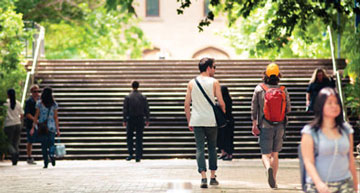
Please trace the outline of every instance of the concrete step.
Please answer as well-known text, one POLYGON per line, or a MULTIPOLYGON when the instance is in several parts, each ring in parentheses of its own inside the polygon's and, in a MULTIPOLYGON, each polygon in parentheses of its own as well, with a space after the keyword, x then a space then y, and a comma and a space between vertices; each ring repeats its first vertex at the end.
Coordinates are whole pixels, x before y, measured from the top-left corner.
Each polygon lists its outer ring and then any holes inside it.
MULTIPOLYGON (((126 140, 126 130, 122 125, 122 107, 124 98, 131 90, 129 83, 135 79, 140 81, 140 90, 148 98, 151 114, 150 119, 151 125, 144 130, 144 158, 195 158, 195 140, 192 132, 188 131, 183 104, 188 81, 198 75, 197 60, 131 60, 127 61, 105 60, 40 60, 36 77, 39 81, 41 88, 48 86, 52 87, 54 91, 54 96, 59 105, 59 113, 60 127, 62 132, 61 141, 66 145, 68 154, 64 159, 118 159, 127 157, 126 140)), ((233 113, 235 121, 234 142, 236 158, 260 158, 260 151, 257 141, 258 139, 251 134, 251 118, 250 105, 255 86, 262 81, 262 75, 269 60, 217 60, 216 77, 222 85, 228 85, 233 101, 233 113)), ((300 138, 300 131, 305 124, 312 120, 313 116, 305 113, 305 93, 314 68, 321 67, 327 69, 328 73, 332 73, 332 65, 331 60, 327 59, 316 60, 312 59, 287 59, 275 61, 280 65, 282 74, 281 84, 286 86, 291 97, 292 111, 289 115, 289 124, 286 131, 287 138, 280 156, 288 158, 297 156, 297 148, 300 138)), ((24 131, 21 136, 21 156, 22 160, 25 155, 26 136, 24 131)), ((41 154, 39 144, 34 144, 34 155, 39 159, 41 154)), ((341 67, 345 66, 345 60, 337 60, 341 67)), ((27 69, 31 69, 31 65, 26 65, 27 69)))

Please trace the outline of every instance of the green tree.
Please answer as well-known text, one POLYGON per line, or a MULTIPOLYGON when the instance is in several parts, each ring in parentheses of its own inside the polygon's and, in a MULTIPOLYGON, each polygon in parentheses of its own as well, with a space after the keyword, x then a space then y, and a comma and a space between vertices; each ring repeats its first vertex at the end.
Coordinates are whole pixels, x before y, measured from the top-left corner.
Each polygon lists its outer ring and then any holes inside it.
POLYGON ((46 29, 46 46, 47 58, 51 59, 64 58, 81 58, 126 59, 127 57, 134 58, 140 58, 144 48, 149 47, 149 42, 145 40, 142 30, 134 25, 137 23, 137 19, 121 13, 111 10, 106 10, 104 6, 101 6, 94 10, 87 9, 87 12, 83 12, 85 16, 81 22, 81 26, 71 22, 63 21, 59 23, 42 22, 46 29))
POLYGON ((24 48, 23 44, 21 40, 27 38, 27 34, 23 30, 23 26, 22 15, 18 14, 14 11, 14 7, 10 1, 8 7, 0 7, 0 71, 0 103, 3 103, 7 99, 6 90, 9 88, 14 88, 19 93, 22 87, 22 82, 24 79, 25 72, 24 68, 20 63, 22 59, 21 54, 24 48))
MULTIPOLYGON (((352 0, 335 1, 321 1, 299 0, 272 0, 270 2, 272 5, 271 14, 268 13, 266 17, 262 18, 269 22, 264 35, 257 43, 269 48, 281 48, 288 43, 289 39, 293 34, 294 29, 297 27, 302 31, 306 31, 307 27, 319 21, 326 25, 331 25, 333 29, 337 29, 337 13, 344 15, 351 15, 349 14, 359 11, 354 8, 352 0)), ((213 8, 204 20, 199 23, 199 29, 203 31, 203 27, 209 25, 214 18, 219 13, 226 13, 229 26, 236 24, 239 18, 247 18, 257 10, 266 7, 269 1, 268 0, 218 0, 210 0, 210 3, 213 8)), ((186 8, 190 7, 192 0, 177 0, 181 4, 178 10, 178 14, 182 14, 186 8)), ((308 39, 312 39, 311 35, 307 36, 303 35, 308 39)))
POLYGON ((128 57, 133 58, 140 58, 143 49, 150 47, 150 43, 146 40, 142 31, 137 25, 138 21, 132 6, 132 1, 96 0, 91 1, 87 0, 77 0, 73 1, 63 0, 55 0, 45 1, 35 0, 31 1, 25 0, 18 0, 16 4, 18 12, 24 13, 24 19, 38 22, 45 27, 46 32, 45 41, 46 57, 50 59, 86 58, 109 59, 124 59, 128 57))
POLYGON ((230 40, 232 47, 236 50, 238 54, 245 58, 268 58, 272 59, 279 58, 328 58, 331 54, 329 41, 329 37, 326 32, 326 25, 319 23, 309 25, 305 31, 298 28, 295 28, 292 34, 288 39, 288 42, 283 44, 281 49, 270 49, 263 44, 259 44, 265 35, 267 30, 271 24, 272 16, 276 9, 270 0, 269 0, 263 8, 259 8, 255 10, 246 18, 239 18, 237 22, 240 25, 232 25, 227 29, 222 32, 223 36, 230 40), (323 29, 322 31, 318 29, 323 29))
MULTIPOLYGON (((346 89, 346 103, 352 110, 352 114, 356 117, 358 118, 358 125, 360 125, 360 32, 356 33, 351 33, 350 30, 344 32, 344 39, 343 37, 344 46, 345 50, 347 50, 346 54, 346 58, 348 58, 348 61, 347 66, 345 70, 345 75, 347 75, 351 77, 353 81, 352 80, 352 84, 349 84, 346 89)), ((353 26, 348 26, 349 28, 353 26)))
POLYGON ((23 30, 23 26, 22 15, 18 14, 14 11, 14 7, 11 1, 3 1, 0 5, 0 153, 4 153, 7 149, 7 146, 4 133, 2 128, 3 128, 6 115, 6 109, 2 104, 6 101, 7 95, 7 88, 14 88, 17 92, 17 97, 20 98, 21 96, 21 90, 25 76, 25 72, 24 68, 20 63, 22 59, 21 54, 23 50, 23 45, 21 39, 26 38, 26 34, 23 30))

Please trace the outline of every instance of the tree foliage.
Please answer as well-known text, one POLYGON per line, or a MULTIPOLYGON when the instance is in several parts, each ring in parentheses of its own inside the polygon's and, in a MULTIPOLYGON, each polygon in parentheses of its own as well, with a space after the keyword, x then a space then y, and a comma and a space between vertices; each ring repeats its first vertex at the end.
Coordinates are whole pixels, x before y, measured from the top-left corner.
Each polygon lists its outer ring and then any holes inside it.
POLYGON ((345 75, 349 75, 353 80, 353 84, 349 84, 346 89, 346 103, 352 110, 353 115, 357 116, 358 118, 358 125, 360 125, 360 32, 356 33, 350 33, 349 31, 345 31, 344 34, 344 46, 346 51, 347 49, 346 55, 348 59, 347 67, 346 67, 345 71, 345 75))
POLYGON ((41 0, 15 0, 16 10, 24 15, 24 20, 29 20, 34 21, 39 23, 46 21, 52 23, 59 23, 63 21, 73 22, 74 21, 83 21, 87 15, 89 9, 94 10, 100 7, 104 7, 108 10, 116 11, 125 14, 132 16, 136 13, 132 5, 133 0, 72 0, 49 0, 45 1, 41 0), (86 7, 86 9, 83 8, 86 7))
POLYGON ((132 6, 132 0, 91 0, 52 0, 48 1, 34 0, 18 0, 16 4, 18 12, 24 13, 24 19, 38 22, 45 27, 46 31, 45 41, 46 57, 50 59, 89 58, 108 59, 140 58, 143 49, 149 47, 149 43, 145 38, 141 29, 137 27, 138 19, 132 6))
POLYGON ((122 14, 112 10, 107 11, 103 5, 95 10, 88 9, 82 13, 85 15, 80 25, 74 24, 76 23, 63 21, 59 23, 42 22, 42 23, 46 28, 46 42, 47 58, 51 59, 64 58, 94 58, 115 59, 136 58, 141 57, 143 48, 150 46, 149 45, 148 41, 146 41, 142 30, 136 26, 137 18, 131 18, 126 14, 122 14))
POLYGON ((21 54, 24 48, 23 43, 21 40, 27 38, 27 34, 23 30, 23 23, 21 14, 18 14, 13 10, 14 8, 11 3, 5 8, 0 8, 0 72, 0 103, 4 102, 7 98, 6 91, 9 88, 13 88, 20 92, 25 73, 24 67, 20 63, 22 59, 21 54))
MULTIPOLYGON (((272 6, 271 14, 268 13, 263 19, 269 21, 269 24, 265 31, 264 35, 257 43, 268 48, 280 49, 289 42, 289 39, 293 34, 296 27, 303 31, 306 31, 307 27, 317 22, 321 22, 325 25, 331 25, 334 29, 338 29, 337 24, 337 13, 344 15, 349 15, 359 10, 354 8, 352 0, 334 1, 327 0, 321 1, 299 0, 230 0, 210 0, 210 4, 217 11, 210 11, 206 19, 199 23, 199 27, 201 30, 205 26, 209 25, 213 19, 214 13, 226 13, 228 20, 229 27, 239 24, 237 22, 239 18, 247 18, 253 14, 258 9, 262 9, 270 2, 272 6)), ((185 9, 191 6, 191 0, 177 0, 180 4, 178 11, 179 14, 183 13, 185 9)), ((307 39, 311 39, 311 36, 306 36, 307 39)))
POLYGON ((281 49, 276 49, 270 48, 263 44, 258 43, 264 38, 266 31, 272 24, 272 16, 276 10, 270 0, 264 7, 255 10, 246 18, 239 18, 238 21, 239 25, 233 25, 222 32, 223 36, 230 40, 232 46, 242 58, 268 58, 272 59, 279 58, 322 58, 331 56, 329 41, 329 37, 326 32, 326 26, 320 22, 316 24, 309 25, 305 31, 296 27, 291 36, 287 38, 288 42, 283 44, 281 49))
POLYGON ((23 26, 22 15, 18 14, 14 11, 14 7, 11 1, 2 1, 0 5, 0 154, 6 152, 7 148, 6 136, 3 132, 3 128, 6 115, 6 108, 2 105, 6 101, 7 95, 7 89, 14 88, 17 92, 17 97, 20 98, 21 96, 21 90, 24 78, 25 78, 25 72, 24 68, 20 63, 22 58, 21 53, 23 49, 22 39, 26 38, 26 34, 23 30, 23 26))

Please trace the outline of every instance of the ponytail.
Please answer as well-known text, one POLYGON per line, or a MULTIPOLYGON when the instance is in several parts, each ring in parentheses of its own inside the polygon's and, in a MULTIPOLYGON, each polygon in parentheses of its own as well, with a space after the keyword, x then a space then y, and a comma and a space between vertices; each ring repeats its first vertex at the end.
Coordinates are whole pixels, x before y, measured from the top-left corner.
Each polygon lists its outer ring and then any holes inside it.
POLYGON ((16 106, 16 101, 15 90, 11 88, 12 89, 8 89, 7 93, 8 95, 9 100, 10 98, 10 106, 12 110, 14 110, 16 106))

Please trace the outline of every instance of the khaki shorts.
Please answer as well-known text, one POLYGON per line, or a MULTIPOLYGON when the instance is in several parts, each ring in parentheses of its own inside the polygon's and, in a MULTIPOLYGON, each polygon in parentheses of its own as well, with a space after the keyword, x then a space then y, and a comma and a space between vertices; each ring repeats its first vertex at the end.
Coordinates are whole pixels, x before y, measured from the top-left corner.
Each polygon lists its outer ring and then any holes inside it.
POLYGON ((261 128, 260 131, 259 140, 259 144, 261 149, 261 153, 264 154, 269 154, 273 152, 280 152, 282 148, 283 142, 283 138, 285 127, 285 125, 284 124, 280 124, 278 125, 274 125, 270 127, 266 128, 261 128))

